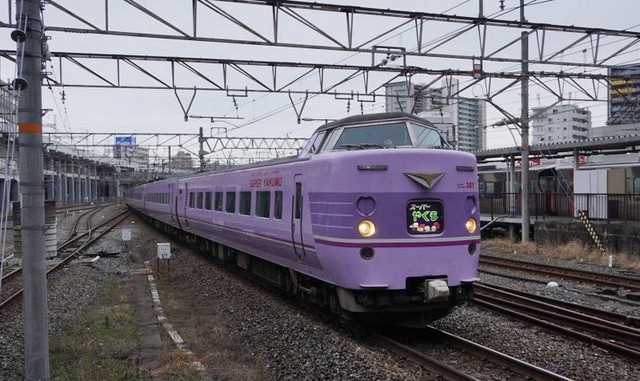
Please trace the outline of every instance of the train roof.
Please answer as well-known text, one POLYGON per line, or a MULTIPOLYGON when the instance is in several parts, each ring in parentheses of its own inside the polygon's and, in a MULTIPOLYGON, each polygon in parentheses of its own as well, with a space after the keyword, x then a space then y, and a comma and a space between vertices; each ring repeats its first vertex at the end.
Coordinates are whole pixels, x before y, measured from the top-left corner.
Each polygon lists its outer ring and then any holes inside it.
POLYGON ((328 130, 343 126, 375 122, 384 121, 411 121, 432 127, 436 127, 432 123, 425 119, 419 117, 415 115, 403 112, 392 112, 390 113, 379 113, 359 115, 352 116, 335 121, 330 122, 319 127, 317 131, 321 131, 328 130))

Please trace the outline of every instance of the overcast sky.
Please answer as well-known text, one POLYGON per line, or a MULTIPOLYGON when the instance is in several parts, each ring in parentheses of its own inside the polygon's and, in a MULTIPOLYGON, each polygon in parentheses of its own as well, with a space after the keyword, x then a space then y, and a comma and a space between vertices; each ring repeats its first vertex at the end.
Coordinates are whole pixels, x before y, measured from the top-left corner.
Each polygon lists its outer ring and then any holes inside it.
MULTIPOLYGON (((286 94, 249 93, 247 97, 238 97, 234 99, 223 92, 199 92, 194 100, 190 115, 237 116, 244 119, 211 124, 209 120, 197 119, 186 122, 175 94, 170 90, 146 90, 66 88, 52 87, 43 89, 43 107, 53 109, 44 120, 50 122, 55 116, 59 130, 103 132, 138 132, 197 133, 199 127, 238 127, 229 132, 229 136, 285 136, 308 137, 322 122, 296 122, 296 114, 286 94)), ((88 35, 48 32, 50 51, 199 57, 254 60, 363 64, 371 63, 371 55, 229 44, 175 41, 155 39, 88 35)), ((638 31, 640 5, 637 0, 527 0, 526 14, 528 21, 638 31)), ((427 1, 324 1, 330 3, 427 12, 477 16, 479 0, 427 1)), ((110 0, 109 30, 154 33, 176 33, 121 0, 110 0)), ((360 113, 362 105, 355 100, 349 102, 329 96, 317 96, 307 100, 302 118, 332 119, 360 113)), ((198 36, 256 40, 256 38, 201 6, 198 24, 198 36)), ((273 36, 270 7, 213 2, 269 38, 273 36)), ((191 32, 191 1, 183 0, 138 1, 187 32, 191 32)), ((356 16, 354 20, 354 43, 365 42, 403 19, 356 16)), ((280 41, 316 44, 330 44, 328 40, 286 17, 281 15, 280 41)), ((104 27, 104 0, 66 0, 58 2, 99 27, 104 27)), ((344 14, 299 12, 335 37, 345 43, 346 25, 344 14)), ((369 44, 396 46, 417 47, 415 30, 409 24, 369 44)), ((478 33, 473 31, 436 50, 443 53, 478 54, 478 33)), ((45 25, 87 27, 47 4, 44 14, 45 25)), ((444 35, 460 28, 460 24, 445 26, 426 23, 422 45, 432 44, 444 35)), ((504 108, 519 117, 519 89, 515 86, 497 99, 504 108)), ((514 144, 505 128, 488 127, 489 148, 514 144)), ((519 11, 499 12, 499 0, 485 0, 483 13, 508 20, 519 19, 519 11)), ((419 64, 441 69, 448 68, 470 70, 471 63, 432 59, 419 64)), ((554 96, 531 86, 529 104, 533 107, 554 102, 554 96)), ((578 103, 592 110, 594 126, 603 125, 606 119, 606 104, 578 103)), ((96 79, 71 67, 64 67, 64 79, 93 84, 96 79)), ((488 46, 499 46, 520 34, 519 30, 488 35, 488 46)), ((582 62, 589 59, 582 44, 555 59, 582 62)), ((315 74, 289 87, 298 91, 317 87, 319 75, 315 74)), ((153 81, 131 70, 123 69, 121 75, 133 83, 148 84, 153 81)), ((379 98, 374 102, 362 103, 364 112, 384 112, 384 98, 379 98)), ((485 63, 485 71, 517 70, 513 63, 485 63)), ((96 64, 91 67, 115 79, 114 64, 96 64)), ((638 47, 632 47, 618 62, 632 63, 638 60, 638 47)), ((2 60, 0 68, 3 78, 11 79, 15 70, 8 61, 2 60)), ((569 44, 570 40, 547 36, 546 49, 569 44)), ((489 126, 503 117, 492 106, 487 106, 489 126)), ((144 67, 169 81, 166 72, 159 64, 150 64, 144 67)), ((281 83, 298 76, 301 71, 283 71, 279 72, 281 83)), ((62 73, 56 62, 49 62, 47 68, 57 80, 62 73)), ((247 85, 239 74, 230 74, 230 83, 240 87, 247 85)), ((16 49, 7 29, 2 49, 16 49)), ((355 79, 339 89, 361 88, 363 79, 355 79)), ((482 86, 474 86, 464 96, 482 96, 482 86)), ((193 92, 180 90, 179 95, 186 107, 193 92)), ((520 0, 504 0, 506 11, 518 6, 520 0)), ((0 13, 3 21, 7 22, 10 0, 0 13)), ((264 69, 255 69, 255 76, 270 78, 264 69)), ((517 44, 504 53, 513 56, 520 50, 517 44)), ((532 56, 537 48, 535 37, 531 37, 530 49, 532 56)), ((191 77, 179 78, 186 87, 191 77)), ((434 77, 421 77, 416 82, 426 82, 434 77)), ((292 95, 294 101, 301 101, 302 95, 292 95)), ((211 78, 221 79, 221 73, 214 73, 211 78)), ((372 76, 372 82, 386 80, 372 76)), ((461 77, 462 84, 470 79, 461 77)), ((608 49, 604 44, 600 54, 608 49)))

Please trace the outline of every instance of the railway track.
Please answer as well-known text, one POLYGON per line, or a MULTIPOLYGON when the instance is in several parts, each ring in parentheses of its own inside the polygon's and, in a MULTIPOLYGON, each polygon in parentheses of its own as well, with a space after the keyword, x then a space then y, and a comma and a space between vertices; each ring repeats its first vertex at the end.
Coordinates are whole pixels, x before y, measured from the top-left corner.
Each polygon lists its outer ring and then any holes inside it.
POLYGON ((534 324, 623 355, 636 360, 640 360, 640 327, 640 319, 584 306, 504 288, 480 282, 474 285, 474 303, 478 305, 534 324))
POLYGON ((476 380, 488 378, 495 379, 565 380, 569 380, 568 378, 463 338, 429 326, 428 328, 417 333, 413 330, 399 334, 393 334, 394 337, 380 333, 374 333, 374 339, 395 353, 411 360, 423 367, 441 376, 447 380, 476 380), (444 352, 444 357, 447 361, 428 354, 434 348, 418 349, 416 343, 408 344, 402 342, 415 341, 416 339, 439 346, 445 345, 444 349, 440 348, 434 351, 444 352), (412 338, 393 338, 397 336, 406 336, 412 338), (474 370, 474 364, 476 369, 480 367, 481 371, 474 370))
MULTIPOLYGON (((57 246, 57 251, 59 252, 63 250, 79 240, 91 231, 91 226, 90 222, 93 215, 100 211, 105 209, 106 207, 102 206, 98 207, 86 208, 88 210, 76 218, 66 238, 62 240, 62 243, 57 246), (84 228, 84 233, 78 233, 78 228, 82 219, 85 219, 84 228)), ((16 267, 18 268, 11 269, 9 273, 3 275, 1 284, 4 286, 6 281, 7 282, 23 272, 21 267, 16 267)), ((2 297, 0 301, 3 301, 2 297)))
MULTIPOLYGON (((64 250, 69 253, 60 261, 46 270, 47 276, 68 263, 80 253, 111 230, 132 213, 128 209, 106 220, 95 227, 91 225, 91 217, 101 209, 93 211, 90 211, 84 214, 77 219, 68 237, 57 248, 59 252, 64 250), (82 217, 87 217, 86 230, 79 233, 77 231, 78 223, 82 217), (80 242, 83 237, 84 241, 80 242), (73 249, 70 245, 74 245, 73 249)), ((18 275, 22 273, 22 268, 18 268, 9 273, 2 278, 2 295, 0 295, 0 309, 6 307, 22 295, 23 290, 21 287, 22 282, 18 275), (4 283, 10 281, 9 285, 4 283)))
POLYGON ((630 277, 612 274, 608 274, 549 265, 543 264, 496 257, 483 255, 480 258, 480 265, 507 268, 511 270, 517 270, 555 278, 565 279, 577 281, 589 284, 595 284, 603 286, 627 289, 633 291, 640 291, 640 277, 630 277))
MULTIPOLYGON (((102 204, 89 205, 85 204, 71 206, 64 206, 56 207, 55 211, 56 215, 71 213, 87 210, 94 210, 98 208, 104 208, 118 204, 119 203, 106 203, 102 204)), ((7 217, 6 223, 7 225, 7 229, 13 229, 13 214, 14 213, 10 212, 7 217)))

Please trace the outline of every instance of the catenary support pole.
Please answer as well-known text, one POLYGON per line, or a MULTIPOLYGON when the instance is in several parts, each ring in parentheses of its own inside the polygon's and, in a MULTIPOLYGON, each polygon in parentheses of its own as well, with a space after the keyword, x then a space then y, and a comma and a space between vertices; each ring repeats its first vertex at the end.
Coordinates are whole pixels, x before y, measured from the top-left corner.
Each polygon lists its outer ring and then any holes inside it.
POLYGON ((199 161, 200 171, 204 171, 205 167, 205 158, 204 156, 206 152, 204 150, 204 142, 206 142, 206 138, 204 138, 203 133, 203 127, 200 127, 199 130, 199 140, 198 138, 199 144, 199 151, 198 155, 199 157, 199 161))
MULTIPOLYGON (((521 43, 522 47, 521 56, 521 116, 520 120, 521 124, 522 144, 521 182, 522 196, 522 203, 521 207, 522 213, 522 242, 529 242, 530 221, 529 204, 529 123, 529 117, 528 106, 529 108, 528 69, 529 52, 528 43, 528 33, 523 31, 521 34, 522 39, 521 43)), ((520 0, 520 20, 525 23, 525 7, 524 0, 520 0)))
POLYGON ((17 0, 17 18, 18 29, 26 33, 26 39, 21 42, 25 35, 13 32, 17 38, 17 53, 18 77, 14 82, 20 93, 18 108, 20 190, 22 197, 21 222, 21 230, 23 257, 23 304, 25 375, 25 380, 49 380, 49 359, 47 299, 47 291, 45 261, 45 228, 43 164, 42 117, 41 83, 42 73, 42 35, 43 27, 40 15, 41 0, 17 0))

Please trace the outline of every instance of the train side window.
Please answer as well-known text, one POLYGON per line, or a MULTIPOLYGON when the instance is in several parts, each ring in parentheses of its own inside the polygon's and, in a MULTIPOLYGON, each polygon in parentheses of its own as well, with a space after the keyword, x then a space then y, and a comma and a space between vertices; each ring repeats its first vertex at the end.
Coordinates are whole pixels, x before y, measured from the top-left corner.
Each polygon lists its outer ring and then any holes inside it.
POLYGON ((281 191, 275 191, 274 210, 274 218, 280 220, 282 219, 283 199, 283 192, 281 191))
POLYGON ((270 214, 270 199, 271 191, 257 191, 256 194, 256 205, 255 216, 269 218, 270 214))
POLYGON ((295 217, 296 219, 300 219, 301 215, 301 209, 302 205, 301 201, 302 193, 302 183, 300 182, 296 182, 296 186, 295 205, 295 217))
POLYGON ((251 209, 251 192, 243 191, 241 192, 240 193, 240 198, 239 213, 245 215, 250 215, 251 209))
POLYGON ((225 211, 228 213, 235 213, 235 205, 236 193, 232 191, 228 192, 226 192, 226 204, 225 211))
POLYGON ((203 209, 203 192, 198 192, 197 195, 196 208, 199 209, 203 209))
POLYGON ((215 192, 214 209, 216 211, 222 211, 223 209, 223 192, 215 192))
POLYGON ((195 196, 194 192, 189 192, 189 208, 194 208, 195 206, 195 196))
POLYGON ((205 194, 205 198, 204 203, 205 201, 204 209, 207 210, 211 210, 212 204, 211 200, 212 196, 212 192, 206 192, 205 194))

